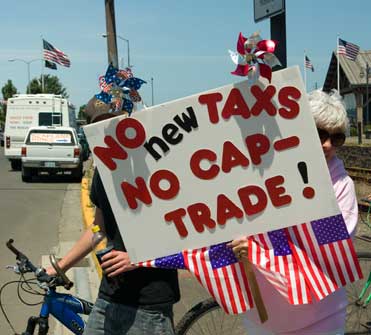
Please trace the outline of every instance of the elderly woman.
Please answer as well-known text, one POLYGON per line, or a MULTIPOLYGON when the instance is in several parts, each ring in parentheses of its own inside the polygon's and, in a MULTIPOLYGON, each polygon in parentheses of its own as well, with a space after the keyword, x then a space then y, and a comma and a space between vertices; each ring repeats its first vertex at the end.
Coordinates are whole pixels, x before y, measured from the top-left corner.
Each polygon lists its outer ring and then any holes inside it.
MULTIPOLYGON (((284 297, 279 294, 260 272, 256 270, 256 275, 267 310, 269 319, 262 325, 255 309, 246 313, 246 325, 249 335, 273 335, 277 334, 284 335, 292 335, 296 334, 305 335, 327 335, 344 334, 347 302, 345 289, 341 288, 322 300, 305 305, 290 305, 284 297)), ((345 107, 340 95, 335 90, 329 94, 318 90, 313 92, 309 96, 309 101, 331 177, 334 190, 339 206, 344 218, 349 234, 353 235, 356 227, 358 216, 358 209, 354 186, 353 182, 344 168, 343 162, 336 155, 336 149, 345 143, 345 135, 348 124, 345 107)), ((230 245, 236 253, 247 252, 247 237, 232 241, 230 245)))

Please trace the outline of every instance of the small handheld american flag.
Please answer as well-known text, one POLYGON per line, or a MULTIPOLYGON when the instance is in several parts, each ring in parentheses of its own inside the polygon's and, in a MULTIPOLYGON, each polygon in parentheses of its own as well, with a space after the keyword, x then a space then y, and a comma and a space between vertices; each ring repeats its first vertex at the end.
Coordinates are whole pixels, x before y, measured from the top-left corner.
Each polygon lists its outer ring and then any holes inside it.
MULTIPOLYGON (((249 237, 248 258, 266 278, 290 304, 298 305, 311 303, 311 293, 316 300, 321 300, 342 286, 362 278, 362 272, 358 262, 354 248, 343 218, 340 214, 299 225, 256 235, 249 237)), ((139 266, 182 269, 186 269, 193 273, 201 284, 228 314, 236 314, 243 313, 252 308, 254 304, 250 287, 243 264, 236 258, 231 249, 227 247, 225 242, 214 246, 191 250, 187 250, 177 254, 145 262, 138 263, 139 266)))

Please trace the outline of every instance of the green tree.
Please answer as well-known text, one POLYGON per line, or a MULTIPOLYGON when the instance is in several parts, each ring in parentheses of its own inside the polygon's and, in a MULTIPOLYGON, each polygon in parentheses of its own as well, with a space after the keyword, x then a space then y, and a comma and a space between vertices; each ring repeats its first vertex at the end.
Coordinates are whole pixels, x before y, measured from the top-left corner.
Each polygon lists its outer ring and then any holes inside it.
POLYGON ((86 120, 86 113, 85 115, 84 111, 86 107, 86 104, 85 104, 81 106, 80 106, 78 115, 78 119, 82 120, 86 120))
POLYGON ((64 97, 64 98, 68 98, 69 96, 65 87, 64 88, 57 76, 54 76, 48 74, 44 75, 44 92, 42 92, 42 80, 41 75, 39 79, 37 78, 32 79, 28 87, 28 89, 31 94, 46 93, 60 95, 64 97))
POLYGON ((12 80, 8 79, 7 83, 3 86, 1 90, 2 90, 3 99, 7 101, 10 98, 15 94, 17 94, 17 90, 15 86, 13 85, 12 80))
MULTIPOLYGON (((6 101, 10 98, 15 94, 17 94, 17 90, 10 79, 8 79, 7 83, 2 87, 1 92, 2 90, 3 99, 6 101)), ((2 128, 5 122, 6 112, 6 104, 0 104, 0 125, 2 128)))

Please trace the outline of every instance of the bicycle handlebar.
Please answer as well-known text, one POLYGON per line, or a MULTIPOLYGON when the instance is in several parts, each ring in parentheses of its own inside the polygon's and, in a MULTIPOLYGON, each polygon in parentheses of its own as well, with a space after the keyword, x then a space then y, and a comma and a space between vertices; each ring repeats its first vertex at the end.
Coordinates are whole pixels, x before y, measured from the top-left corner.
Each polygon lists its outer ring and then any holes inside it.
POLYGON ((37 267, 36 267, 31 263, 27 257, 16 248, 13 246, 14 240, 10 238, 6 244, 6 246, 16 255, 16 259, 20 261, 20 271, 27 272, 31 271, 33 272, 37 272, 37 267))
MULTIPOLYGON (((9 239, 7 243, 6 241, 6 245, 17 257, 18 258, 21 254, 22 253, 18 250, 12 245, 14 241, 13 239, 9 239)), ((22 255, 24 256, 23 253, 22 255)))
POLYGON ((37 281, 47 283, 52 283, 56 286, 63 286, 68 290, 73 286, 73 282, 71 282, 65 274, 61 271, 59 267, 56 270, 55 265, 56 261, 51 262, 57 273, 56 277, 48 275, 44 269, 40 267, 38 268, 32 264, 28 257, 21 252, 13 245, 14 241, 13 239, 9 239, 6 245, 16 256, 16 258, 19 262, 18 266, 20 273, 32 272, 36 275, 37 281))

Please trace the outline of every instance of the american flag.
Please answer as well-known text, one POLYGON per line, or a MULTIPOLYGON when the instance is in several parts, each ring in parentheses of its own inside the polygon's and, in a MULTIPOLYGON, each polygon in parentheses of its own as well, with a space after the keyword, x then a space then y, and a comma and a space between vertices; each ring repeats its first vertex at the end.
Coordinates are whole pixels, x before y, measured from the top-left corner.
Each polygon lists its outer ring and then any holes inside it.
POLYGON ((231 249, 226 246, 226 242, 220 244, 198 249, 184 251, 180 253, 146 262, 141 262, 137 264, 139 266, 178 269, 186 269, 193 273, 202 286, 207 289, 210 294, 224 310, 227 314, 237 314, 245 312, 253 307, 253 300, 244 268, 243 263, 238 261, 231 249))
POLYGON ((339 38, 338 49, 338 53, 344 55, 349 59, 353 61, 355 61, 360 49, 359 46, 356 45, 350 42, 348 42, 339 38))
POLYGON ((66 67, 70 67, 70 61, 67 55, 60 50, 57 49, 53 47, 50 43, 45 40, 43 40, 43 51, 44 59, 61 65, 66 67))
MULTIPOLYGON (((297 305, 312 303, 311 293, 316 300, 321 300, 342 286, 362 278, 362 272, 356 256, 355 251, 342 216, 342 214, 295 226, 255 235, 250 237, 248 243, 248 254, 249 260, 286 299, 291 304, 297 305)), ((214 246, 192 250, 187 250, 171 256, 161 258, 151 261, 138 263, 139 266, 185 269, 191 271, 211 295, 228 314, 237 314, 245 312, 253 307, 253 300, 243 264, 237 260, 231 249, 227 248, 225 242, 214 246)))
POLYGON ((306 55, 305 58, 305 68, 309 69, 313 72, 314 72, 314 68, 313 65, 310 60, 306 55))
POLYGON ((362 278, 362 272, 358 262, 352 242, 341 214, 334 216, 262 234, 250 238, 249 258, 275 287, 292 304, 305 304, 311 302, 310 292, 317 300, 321 300, 342 286, 362 278))

